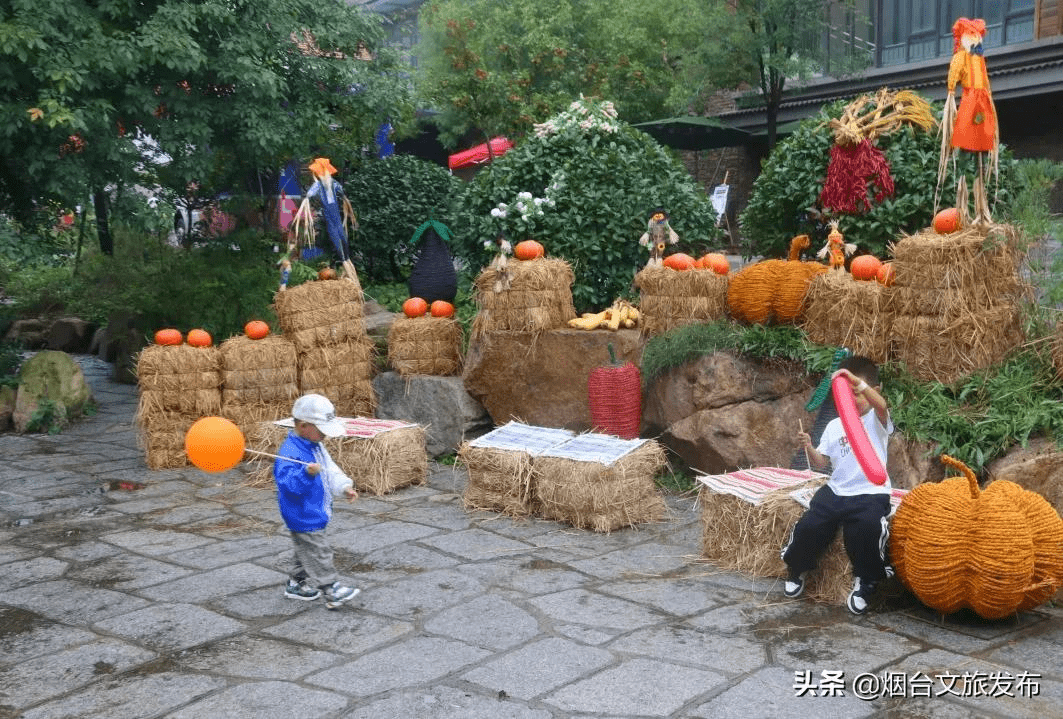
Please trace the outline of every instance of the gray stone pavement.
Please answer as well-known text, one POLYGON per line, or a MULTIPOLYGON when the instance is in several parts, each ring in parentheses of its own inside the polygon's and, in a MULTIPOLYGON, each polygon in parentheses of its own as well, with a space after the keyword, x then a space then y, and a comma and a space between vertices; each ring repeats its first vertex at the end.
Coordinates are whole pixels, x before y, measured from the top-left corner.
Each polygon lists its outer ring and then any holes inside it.
POLYGON ((239 468, 223 474, 147 470, 132 429, 136 388, 110 383, 108 365, 86 356, 80 359, 99 401, 99 413, 56 435, 0 435, 0 717, 50 718, 221 717, 532 719, 567 717, 1063 717, 1063 610, 1048 606, 996 623, 936 617, 901 594, 885 599, 865 617, 851 617, 844 608, 783 599, 775 581, 753 581, 699 562, 700 524, 693 496, 668 497, 672 516, 665 522, 603 536, 536 519, 520 521, 462 510, 462 471, 433 463, 428 484, 349 504, 338 502, 331 531, 339 569, 363 594, 338 611, 282 598, 282 561, 289 548, 270 489, 249 486, 239 468))

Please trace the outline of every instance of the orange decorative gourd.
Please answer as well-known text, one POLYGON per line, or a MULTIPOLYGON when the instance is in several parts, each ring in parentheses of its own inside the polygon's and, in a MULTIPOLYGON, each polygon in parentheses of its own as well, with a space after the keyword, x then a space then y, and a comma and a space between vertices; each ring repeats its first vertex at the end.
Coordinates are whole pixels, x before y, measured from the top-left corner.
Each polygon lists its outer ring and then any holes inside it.
POLYGON ((940 234, 946 234, 958 231, 961 227, 961 220, 958 208, 947 208, 937 213, 933 220, 933 227, 935 231, 940 234))
POLYGON ((894 267, 891 262, 883 262, 880 266, 876 276, 877 281, 887 287, 893 286, 895 276, 894 267))
POLYGON ((159 330, 155 333, 154 340, 157 345, 180 345, 183 341, 183 335, 176 329, 169 328, 159 330))
POLYGON ((674 270, 682 271, 694 269, 694 259, 686 253, 675 253, 668 256, 663 259, 663 265, 674 270))
POLYGON ((336 270, 330 267, 326 267, 318 270, 318 280, 333 280, 337 278, 336 270))
POLYGON ((878 258, 872 255, 860 255, 852 260, 850 266, 850 272, 855 280, 875 280, 882 263, 878 258))
POLYGON ((430 314, 434 317, 453 317, 455 313, 455 309, 452 303, 441 300, 436 300, 431 303, 430 308, 430 314))
POLYGON ((535 240, 523 240, 516 245, 513 250, 516 259, 525 261, 540 258, 544 256, 544 246, 535 240))
POLYGON ((419 297, 413 297, 408 299, 403 303, 402 308, 405 315, 410 318, 422 317, 429 309, 428 303, 423 299, 419 297))
POLYGON ((244 330, 247 337, 254 340, 261 339, 267 336, 270 331, 269 326, 266 322, 259 320, 254 320, 246 323, 244 330))
POLYGON ((186 341, 190 346, 197 347, 208 347, 212 345, 212 340, 211 335, 204 330, 200 329, 193 329, 188 332, 186 341))
POLYGON ((999 619, 1037 606, 1051 598, 1063 582, 1063 519, 1043 497, 1007 480, 993 481, 982 491, 972 471, 956 459, 943 455, 940 461, 963 472, 964 476, 919 485, 902 500, 891 522, 889 555, 901 581, 927 606, 947 614, 968 607, 986 619, 999 619))
POLYGON ((702 268, 713 270, 716 274, 725 275, 729 273, 730 269, 730 264, 725 255, 718 253, 707 253, 700 260, 702 268))

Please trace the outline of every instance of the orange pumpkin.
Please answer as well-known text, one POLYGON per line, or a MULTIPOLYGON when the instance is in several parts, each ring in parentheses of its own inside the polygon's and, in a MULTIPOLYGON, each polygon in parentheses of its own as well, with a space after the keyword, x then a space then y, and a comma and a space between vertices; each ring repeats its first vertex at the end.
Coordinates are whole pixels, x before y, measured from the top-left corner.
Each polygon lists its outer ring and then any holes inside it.
POLYGON ((663 265, 675 270, 682 271, 694 269, 694 259, 690 256, 684 253, 675 253, 664 258, 663 265))
POLYGON ((958 231, 961 227, 961 220, 958 208, 947 208, 937 213, 934 218, 933 223, 934 231, 940 234, 946 234, 958 231))
POLYGON ((534 240, 525 240, 518 243, 514 248, 514 256, 519 260, 533 260, 544 256, 544 247, 538 242, 534 240))
POLYGON ((854 279, 861 280, 875 280, 882 263, 878 258, 872 255, 860 255, 852 260, 850 267, 850 271, 854 279))
POLYGON ((717 274, 724 275, 728 274, 730 270, 730 264, 725 255, 718 253, 707 253, 699 260, 702 269, 711 269, 717 274))
POLYGON ((204 330, 200 329, 191 329, 187 335, 187 342, 190 346, 199 347, 208 347, 212 345, 212 340, 211 335, 204 330))
POLYGON ((268 335, 270 330, 269 326, 266 322, 259 320, 254 320, 246 323, 244 330, 247 337, 254 340, 262 339, 268 335))
POLYGON ((168 345, 166 346, 180 345, 183 341, 183 337, 180 331, 176 329, 169 328, 160 330, 155 333, 154 340, 157 345, 168 345))
POLYGON ((423 299, 419 297, 411 297, 404 302, 402 306, 403 311, 407 317, 414 318, 423 316, 429 309, 428 303, 423 299))
POLYGON ((318 275, 318 280, 333 280, 337 278, 336 271, 330 267, 326 267, 319 270, 318 275))
POLYGON ((433 317, 454 317, 455 309, 451 303, 441 300, 436 300, 431 303, 430 308, 430 312, 433 317))
POLYGON ((893 285, 895 277, 894 267, 892 262, 885 262, 881 264, 876 276, 877 281, 885 286, 889 287, 893 285))

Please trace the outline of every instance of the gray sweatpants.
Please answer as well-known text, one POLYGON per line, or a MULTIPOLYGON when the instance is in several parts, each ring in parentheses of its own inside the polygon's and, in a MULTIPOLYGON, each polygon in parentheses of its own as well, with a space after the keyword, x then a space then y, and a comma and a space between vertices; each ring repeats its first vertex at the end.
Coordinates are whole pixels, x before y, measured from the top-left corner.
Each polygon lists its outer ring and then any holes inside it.
POLYGON ((293 542, 294 554, 289 570, 289 577, 296 582, 304 581, 313 588, 333 584, 338 578, 333 561, 333 550, 326 537, 326 529, 309 532, 289 532, 293 542))

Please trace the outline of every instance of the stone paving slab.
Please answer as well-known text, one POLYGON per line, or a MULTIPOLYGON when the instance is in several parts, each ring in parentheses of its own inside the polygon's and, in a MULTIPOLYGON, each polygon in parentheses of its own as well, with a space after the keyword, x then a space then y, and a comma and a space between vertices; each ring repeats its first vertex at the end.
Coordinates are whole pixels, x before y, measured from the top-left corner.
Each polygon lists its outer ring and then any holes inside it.
POLYGON ((948 719, 1063 716, 1063 610, 1048 605, 1001 622, 937 617, 904 594, 876 602, 868 615, 856 619, 842 607, 782 598, 779 580, 727 573, 699 559, 701 522, 693 496, 669 496, 667 521, 600 535, 538 518, 516 519, 462 508, 466 476, 461 468, 430 462, 427 484, 336 506, 330 534, 339 572, 363 592, 337 611, 283 598, 282 581, 291 543, 278 515, 273 487, 252 484, 241 468, 213 476, 192 468, 148 472, 135 441, 136 388, 110 383, 107 363, 81 358, 102 410, 58 435, 0 435, 0 571, 7 581, 0 597, 0 717, 195 717, 199 719, 290 716, 387 719, 613 719, 807 716, 948 719), (935 677, 1026 676, 1030 696, 948 695, 898 695, 895 685, 922 673, 935 677), (877 695, 858 697, 856 678, 862 670, 881 679, 877 695))

